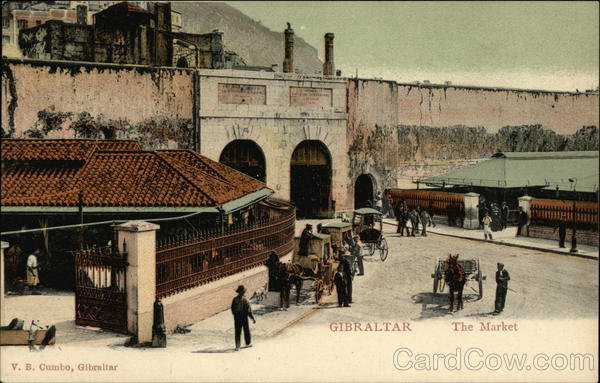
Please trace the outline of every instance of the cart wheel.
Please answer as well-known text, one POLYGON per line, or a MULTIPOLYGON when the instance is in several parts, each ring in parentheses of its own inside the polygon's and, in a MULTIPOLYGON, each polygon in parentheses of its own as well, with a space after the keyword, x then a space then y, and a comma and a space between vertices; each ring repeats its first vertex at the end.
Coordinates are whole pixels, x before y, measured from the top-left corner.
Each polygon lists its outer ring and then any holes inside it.
POLYGON ((381 240, 378 247, 379 247, 380 253, 380 257, 382 261, 385 261, 388 255, 388 245, 386 240, 385 238, 381 240))
POLYGON ((375 250, 375 243, 368 243, 367 245, 369 256, 372 256, 374 254, 375 250))
POLYGON ((315 287, 315 300, 317 304, 320 304, 322 299, 324 289, 323 282, 323 281, 319 279, 317 280, 316 280, 314 285, 315 287))
POLYGON ((477 261, 478 272, 477 270, 477 276, 479 291, 478 297, 481 299, 483 298, 483 279, 482 272, 480 267, 479 258, 477 261))

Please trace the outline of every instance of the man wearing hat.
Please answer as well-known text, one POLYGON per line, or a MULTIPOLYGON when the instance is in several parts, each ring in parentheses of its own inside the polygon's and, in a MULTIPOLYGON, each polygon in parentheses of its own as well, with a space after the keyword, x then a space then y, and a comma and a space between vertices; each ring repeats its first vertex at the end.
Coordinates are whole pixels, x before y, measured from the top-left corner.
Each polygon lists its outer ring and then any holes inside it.
POLYGON ((33 295, 35 292, 36 287, 39 283, 38 262, 38 257, 40 253, 39 249, 36 249, 33 253, 29 255, 27 260, 26 283, 33 295))
POLYGON ((236 290, 237 296, 232 299, 231 310, 234 317, 235 339, 236 351, 239 351, 240 347, 240 341, 242 328, 243 328, 246 347, 251 347, 251 335, 248 320, 249 316, 255 324, 256 322, 251 309, 250 304, 244 296, 246 289, 243 285, 239 285, 236 290))
POLYGON ((502 312, 504 308, 508 287, 508 281, 510 280, 510 276, 507 270, 504 269, 504 265, 501 263, 497 263, 496 281, 497 285, 495 303, 495 309, 494 314, 498 314, 502 312))

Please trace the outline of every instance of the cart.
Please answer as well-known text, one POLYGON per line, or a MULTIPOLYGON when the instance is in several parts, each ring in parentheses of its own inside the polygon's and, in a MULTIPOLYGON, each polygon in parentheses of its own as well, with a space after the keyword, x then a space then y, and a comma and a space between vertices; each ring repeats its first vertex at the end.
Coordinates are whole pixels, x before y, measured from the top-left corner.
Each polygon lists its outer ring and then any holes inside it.
POLYGON ((383 236, 383 226, 382 213, 372 208, 362 208, 354 211, 352 221, 353 230, 358 235, 360 240, 368 251, 368 255, 372 256, 378 249, 381 260, 384 262, 388 255, 388 245, 386 240, 383 236))
MULTIPOLYGON (((466 283, 470 281, 476 281, 478 284, 478 296, 480 300, 483 296, 483 282, 486 278, 486 276, 482 275, 479 258, 475 259, 460 259, 456 261, 464 268, 466 283)), ((433 293, 443 292, 446 284, 445 282, 444 273, 447 267, 447 260, 445 259, 439 258, 436 264, 434 272, 430 275, 433 279, 433 293)))
POLYGON ((293 268, 298 276, 305 280, 309 279, 314 281, 315 301, 319 304, 326 286, 332 294, 334 284, 333 279, 334 275, 339 263, 334 257, 332 250, 332 238, 330 234, 313 233, 308 246, 308 256, 299 256, 299 250, 300 238, 296 236, 295 241, 294 254, 292 260, 293 268))

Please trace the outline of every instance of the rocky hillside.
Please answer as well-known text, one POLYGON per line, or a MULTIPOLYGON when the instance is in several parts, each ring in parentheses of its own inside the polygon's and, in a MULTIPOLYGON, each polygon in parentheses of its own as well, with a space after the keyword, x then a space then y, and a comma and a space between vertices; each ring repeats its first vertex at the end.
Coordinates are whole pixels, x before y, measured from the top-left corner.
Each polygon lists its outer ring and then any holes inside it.
MULTIPOLYGON (((207 33, 217 29, 224 32, 224 43, 227 50, 234 51, 244 59, 248 66, 270 66, 277 63, 281 69, 284 56, 284 42, 283 31, 286 26, 286 20, 281 20, 281 31, 274 32, 244 14, 235 8, 224 3, 212 2, 172 2, 172 8, 182 14, 182 20, 184 31, 190 33, 207 33)), ((294 51, 294 68, 299 69, 302 73, 311 74, 322 72, 322 63, 319 59, 317 50, 302 39, 296 33, 294 51)))

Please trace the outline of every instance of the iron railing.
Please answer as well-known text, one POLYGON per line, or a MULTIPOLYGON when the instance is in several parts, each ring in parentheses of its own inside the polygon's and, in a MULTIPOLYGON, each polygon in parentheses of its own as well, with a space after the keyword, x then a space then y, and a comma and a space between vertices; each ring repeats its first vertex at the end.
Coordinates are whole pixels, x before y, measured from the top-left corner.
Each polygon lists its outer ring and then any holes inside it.
POLYGON ((452 193, 440 191, 422 190, 389 189, 387 192, 392 203, 392 206, 396 206, 400 201, 404 200, 409 208, 420 206, 422 208, 435 215, 441 215, 448 216, 448 207, 454 207, 458 212, 464 209, 464 194, 458 193, 452 193))
POLYGON ((597 230, 598 220, 598 202, 576 201, 545 199, 533 199, 531 205, 530 212, 531 225, 540 226, 556 226, 562 221, 568 222, 571 226, 574 220, 578 228, 588 228, 597 230))
POLYGON ((292 251, 294 243, 295 217, 295 209, 289 204, 274 200, 268 200, 261 203, 261 209, 268 213, 268 218, 259 220, 252 225, 230 231, 220 232, 204 233, 201 237, 192 239, 177 239, 169 241, 157 247, 156 258, 156 295, 158 299, 263 265, 273 250, 280 257, 292 251))

